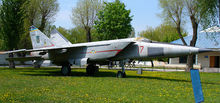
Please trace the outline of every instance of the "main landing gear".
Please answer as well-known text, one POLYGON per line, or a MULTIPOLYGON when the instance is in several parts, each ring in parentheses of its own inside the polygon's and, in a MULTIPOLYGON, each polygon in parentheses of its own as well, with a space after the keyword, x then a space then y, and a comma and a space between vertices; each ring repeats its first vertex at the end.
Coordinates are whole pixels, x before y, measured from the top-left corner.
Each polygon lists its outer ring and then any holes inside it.
POLYGON ((94 64, 89 64, 86 68, 86 74, 89 76, 94 76, 95 73, 99 72, 99 67, 94 64))
POLYGON ((61 69, 61 73, 65 76, 69 76, 71 73, 71 68, 70 64, 66 63, 68 64, 63 64, 61 69))
POLYGON ((122 71, 118 71, 116 75, 117 78, 125 78, 126 77, 125 68, 124 69, 125 62, 124 61, 120 61, 120 65, 122 69, 122 71))
POLYGON ((43 60, 34 60, 33 64, 34 68, 40 68, 43 62, 43 60))
MULTIPOLYGON (((99 71, 99 67, 93 64, 89 64, 86 69, 86 74, 89 76, 95 76, 93 75, 99 71)), ((67 76, 71 75, 71 65, 68 63, 64 64, 63 64, 61 69, 61 73, 65 76, 67 76)))

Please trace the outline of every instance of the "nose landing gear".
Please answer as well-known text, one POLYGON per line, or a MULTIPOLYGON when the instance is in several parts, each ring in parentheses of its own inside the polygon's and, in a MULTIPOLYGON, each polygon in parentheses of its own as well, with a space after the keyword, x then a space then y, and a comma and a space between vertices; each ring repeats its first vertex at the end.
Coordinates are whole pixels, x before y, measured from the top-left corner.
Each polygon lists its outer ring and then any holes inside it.
POLYGON ((65 76, 69 76, 71 73, 71 69, 70 64, 63 64, 61 69, 61 73, 65 76))
POLYGON ((120 65, 122 69, 122 71, 118 71, 116 75, 117 78, 125 78, 126 76, 125 69, 124 64, 125 66, 125 61, 120 61, 120 65))
POLYGON ((125 72, 123 73, 122 71, 118 71, 116 77, 119 78, 125 78, 126 77, 126 73, 125 72))

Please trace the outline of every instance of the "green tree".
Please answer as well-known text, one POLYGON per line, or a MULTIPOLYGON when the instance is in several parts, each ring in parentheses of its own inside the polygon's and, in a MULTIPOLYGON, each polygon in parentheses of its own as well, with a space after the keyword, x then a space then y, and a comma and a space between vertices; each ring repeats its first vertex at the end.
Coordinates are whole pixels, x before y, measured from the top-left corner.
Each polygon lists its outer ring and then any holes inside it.
POLYGON ((104 9, 100 11, 97 15, 98 15, 98 19, 99 20, 95 21, 95 27, 97 31, 99 34, 101 40, 118 39, 123 38, 127 38, 131 34, 132 28, 131 24, 132 18, 132 16, 130 16, 130 10, 126 10, 125 6, 126 5, 118 0, 117 0, 114 2, 105 3, 104 9))
POLYGON ((68 30, 62 27, 60 27, 56 29, 58 30, 58 31, 72 43, 74 44, 75 43, 81 43, 86 42, 86 34, 85 30, 81 27, 76 27, 70 30, 68 30))
POLYGON ((4 41, 5 49, 10 50, 17 49, 18 43, 22 34, 24 33, 24 17, 23 19, 24 12, 22 8, 21 8, 25 0, 2 0, 2 7, 0 17, 2 21, 2 24, 5 24, 1 26, 1 33, 4 41))
POLYGON ((58 12, 58 9, 59 5, 57 1, 58 0, 26 0, 25 5, 24 3, 23 9, 25 9, 26 13, 26 15, 25 16, 30 25, 34 25, 40 28, 39 29, 39 30, 44 31, 46 27, 50 25, 52 17, 58 12))
POLYGON ((85 28, 80 27, 76 27, 70 30, 70 31, 72 38, 73 39, 71 39, 73 43, 82 43, 87 42, 87 38, 86 40, 87 34, 86 36, 87 32, 83 29, 85 28))
POLYGON ((39 30, 44 31, 47 24, 50 24, 49 20, 58 12, 58 8, 59 4, 58 5, 57 0, 39 0, 40 4, 39 2, 39 9, 41 24, 40 22, 39 30))
MULTIPOLYGON (((0 20, 0 50, 4 49, 3 48, 3 40, 1 32, 2 22, 1 21, 1 17, 0 20)), ((1 13, 1 8, 2 4, 1 0, 0 1, 0 15, 1 13)))
POLYGON ((26 0, 25 5, 24 3, 23 9, 24 9, 26 13, 25 16, 27 20, 27 21, 29 24, 30 25, 36 25, 38 23, 39 25, 40 19, 39 21, 40 15, 39 7, 40 3, 39 5, 40 1, 39 3, 40 0, 26 0))
POLYGON ((211 26, 219 24, 218 22, 218 18, 220 23, 220 10, 219 11, 220 7, 220 0, 198 0, 198 5, 200 9, 201 15, 201 24, 203 28, 204 29, 205 29, 211 26), (219 13, 217 13, 218 11, 219 13))
MULTIPOLYGON (((180 23, 177 21, 180 21, 185 17, 189 17, 190 23, 191 21, 193 31, 193 35, 192 39, 188 45, 195 46, 196 45, 198 29, 200 22, 205 22, 208 24, 212 24, 210 21, 214 20, 212 16, 215 15, 216 10, 216 6, 212 6, 215 5, 217 5, 217 1, 215 0, 208 1, 206 0, 160 0, 160 5, 163 10, 163 13, 168 15, 164 17, 167 18, 172 21, 176 23, 177 27, 181 27, 181 22, 180 23), (186 14, 185 15, 183 18, 182 14, 186 14), (213 1, 212 2, 212 3, 209 2, 213 1)), ((193 69, 193 55, 188 55, 187 62, 187 66, 186 71, 189 71, 192 67, 193 69)), ((180 36, 181 40, 182 40, 184 45, 187 45, 185 42, 185 40, 180 36)))
POLYGON ((58 10, 58 5, 57 0, 26 0, 24 4, 23 5, 22 9, 25 10, 25 14, 23 15, 24 19, 24 25, 25 31, 23 35, 22 33, 21 40, 19 42, 19 48, 24 48, 28 49, 32 48, 31 41, 29 35, 29 29, 31 25, 33 25, 37 27, 48 36, 52 28, 56 28, 51 25, 53 17, 57 12, 58 10))
POLYGON ((163 9, 162 16, 166 22, 167 22, 167 21, 172 23, 175 24, 176 29, 180 38, 182 41, 184 45, 188 45, 187 44, 183 37, 181 30, 183 23, 183 8, 184 10, 183 0, 160 0, 160 7, 163 9))
MULTIPOLYGON (((193 35, 192 40, 191 40, 189 45, 191 46, 195 46, 196 44, 198 32, 198 28, 199 24, 200 23, 202 18, 204 14, 204 12, 202 12, 200 6, 197 6, 200 4, 198 0, 185 0, 184 3, 186 8, 186 12, 190 19, 192 26, 193 31, 193 35)), ((186 72, 187 71, 189 71, 192 67, 193 69, 193 55, 188 55, 187 62, 186 72)))
POLYGON ((87 42, 91 42, 92 41, 91 36, 91 29, 92 29, 94 25, 94 21, 98 18, 97 17, 96 15, 98 11, 102 9, 102 0, 79 0, 77 4, 77 7, 73 8, 72 13, 72 20, 74 25, 82 27, 86 32, 86 36, 87 42))
POLYGON ((135 29, 136 28, 132 27, 132 30, 129 36, 130 38, 134 38, 135 36, 135 29))
MULTIPOLYGON (((177 31, 175 26, 170 24, 161 24, 161 25, 155 28, 149 27, 144 31, 142 31, 139 35, 140 37, 144 37, 154 41, 165 42, 170 42, 176 40, 180 38, 177 31)), ((183 35, 183 37, 186 36, 186 32, 184 32, 183 35)), ((183 30, 180 31, 183 32, 183 30)))

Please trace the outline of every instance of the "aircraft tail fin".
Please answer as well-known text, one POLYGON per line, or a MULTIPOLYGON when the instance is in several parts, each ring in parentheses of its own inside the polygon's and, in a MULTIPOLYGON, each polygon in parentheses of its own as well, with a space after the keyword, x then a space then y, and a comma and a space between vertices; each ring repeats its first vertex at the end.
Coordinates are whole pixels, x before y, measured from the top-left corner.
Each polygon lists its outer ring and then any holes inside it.
POLYGON ((55 46, 62 47, 70 46, 72 43, 69 41, 60 33, 55 29, 51 32, 50 36, 50 40, 55 44, 57 45, 55 46))
POLYGON ((30 35, 32 43, 33 49, 36 49, 50 47, 55 47, 54 43, 44 34, 37 28, 35 26, 31 26, 30 29, 30 35))

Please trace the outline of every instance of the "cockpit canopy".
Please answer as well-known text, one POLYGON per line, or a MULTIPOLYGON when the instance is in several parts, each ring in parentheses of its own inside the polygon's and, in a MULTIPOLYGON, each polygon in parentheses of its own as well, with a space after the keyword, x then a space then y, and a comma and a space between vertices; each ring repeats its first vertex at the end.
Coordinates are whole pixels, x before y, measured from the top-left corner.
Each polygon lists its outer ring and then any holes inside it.
POLYGON ((147 42, 151 42, 153 41, 146 38, 141 37, 137 37, 136 39, 135 37, 135 41, 147 42))

